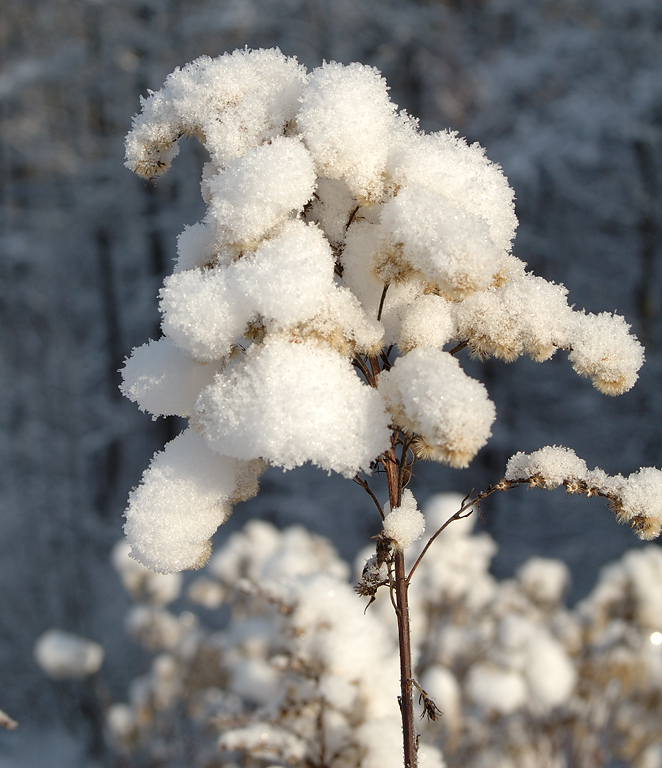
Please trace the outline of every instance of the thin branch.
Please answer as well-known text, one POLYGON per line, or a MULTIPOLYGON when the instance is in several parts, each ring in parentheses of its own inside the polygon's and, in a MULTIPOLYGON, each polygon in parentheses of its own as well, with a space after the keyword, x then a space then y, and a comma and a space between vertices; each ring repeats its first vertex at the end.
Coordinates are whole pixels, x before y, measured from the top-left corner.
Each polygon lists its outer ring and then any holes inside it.
POLYGON ((389 591, 391 602, 397 618, 400 614, 400 612, 397 605, 395 595, 395 581, 392 570, 392 563, 389 563, 388 569, 389 577, 389 591))
POLYGON ((367 383, 371 386, 375 387, 375 381, 373 376, 363 360, 359 355, 355 355, 352 362, 354 366, 358 368, 364 376, 367 383))
POLYGON ((471 515, 475 506, 479 506, 481 501, 495 492, 500 491, 505 491, 512 487, 528 482, 524 480, 507 480, 503 479, 495 486, 490 485, 473 499, 469 500, 472 492, 465 497, 459 510, 446 521, 433 535, 428 541, 411 569, 406 580, 408 585, 414 572, 434 541, 445 529, 448 525, 457 520, 463 519, 471 515))
POLYGON ((395 587, 397 606, 398 632, 401 679, 400 684, 400 695, 403 737, 404 764, 406 768, 416 768, 418 763, 417 756, 418 739, 415 728, 412 689, 412 665, 410 623, 408 597, 408 584, 405 571, 404 552, 397 548, 394 554, 395 578, 395 587))
POLYGON ((464 507, 449 518, 433 535, 428 541, 411 569, 407 577, 407 583, 409 583, 415 571, 432 544, 448 525, 453 522, 469 516, 473 511, 473 504, 476 502, 472 502, 466 514, 462 514, 467 510, 464 507))
MULTIPOLYGON (((393 474, 395 481, 395 502, 390 498, 390 505, 391 511, 399 506, 401 502, 401 489, 399 483, 400 478, 399 467, 399 463, 396 458, 394 448, 392 448, 387 452, 383 453, 379 458, 387 475, 390 485, 392 481, 390 476, 393 474)), ((397 444, 397 438, 394 434, 394 444, 397 444)))
POLYGON ((317 720, 317 726, 320 745, 319 746, 319 766, 322 768, 326 762, 326 747, 324 723, 324 716, 325 702, 323 697, 321 697, 319 703, 319 710, 317 720))
POLYGON ((386 296, 390 283, 386 282, 384 285, 384 288, 382 292, 378 311, 377 318, 377 322, 381 321, 382 313, 386 296))
POLYGON ((411 445, 414 440, 414 437, 405 439, 402 443, 401 456, 399 464, 398 477, 398 484, 400 491, 407 486, 411 477, 411 468, 416 460, 415 454, 412 463, 407 462, 407 458, 411 445), (405 478, 405 472, 409 469, 409 477, 405 478))
POLYGON ((360 206, 357 205, 355 209, 351 213, 346 225, 346 231, 347 231, 360 207, 360 206))
POLYGON ((357 475, 352 479, 356 483, 366 491, 372 499, 376 506, 383 522, 385 517, 382 506, 380 504, 374 493, 367 482, 362 478, 357 475))
POLYGON ((373 378, 373 386, 377 387, 377 382, 378 376, 381 371, 379 364, 378 358, 373 356, 368 358, 371 367, 373 378))

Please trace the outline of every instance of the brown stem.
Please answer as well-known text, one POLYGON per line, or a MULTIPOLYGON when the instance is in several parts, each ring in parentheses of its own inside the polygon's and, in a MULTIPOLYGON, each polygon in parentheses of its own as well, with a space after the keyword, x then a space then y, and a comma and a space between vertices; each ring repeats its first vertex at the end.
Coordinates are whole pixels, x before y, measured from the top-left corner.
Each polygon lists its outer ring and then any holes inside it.
MULTIPOLYGON (((405 569, 404 552, 400 549, 396 549, 394 554, 396 613, 398 626, 401 684, 401 690, 399 700, 402 720, 403 734, 404 762, 405 768, 417 768, 417 743, 415 728, 412 679, 411 644, 408 598, 408 583, 405 569)), ((399 480, 398 464, 393 446, 382 458, 387 477, 390 506, 392 510, 400 505, 401 490, 399 480)))
POLYGON ((465 348, 469 345, 469 342, 470 341, 466 340, 459 343, 449 351, 449 354, 454 355, 465 348))
POLYGON ((376 384, 374 377, 363 361, 359 355, 356 355, 352 361, 353 365, 359 369, 363 375, 369 385, 374 387, 376 384))
POLYGON ((382 313, 387 292, 389 287, 389 282, 385 282, 383 290, 381 295, 377 318, 378 323, 381 319, 382 313))
POLYGON ((377 382, 380 371, 380 367, 379 362, 377 358, 370 356, 369 361, 371 368, 374 383, 373 386, 377 386, 377 382))

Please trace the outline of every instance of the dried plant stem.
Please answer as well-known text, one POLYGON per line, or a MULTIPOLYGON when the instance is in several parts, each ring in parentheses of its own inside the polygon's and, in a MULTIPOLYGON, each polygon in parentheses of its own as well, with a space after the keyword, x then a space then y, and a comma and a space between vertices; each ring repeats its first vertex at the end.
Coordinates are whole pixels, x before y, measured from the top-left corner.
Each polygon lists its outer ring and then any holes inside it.
POLYGON ((366 491, 372 499, 376 506, 382 520, 383 521, 385 516, 382 508, 379 502, 374 493, 367 482, 367 481, 357 475, 353 480, 356 483, 366 491))
MULTIPOLYGON (((405 569, 404 552, 397 548, 394 554, 396 615, 398 626, 401 685, 401 689, 399 701, 402 720, 403 734, 404 764, 405 768, 417 768, 417 743, 415 727, 412 676, 411 643, 408 597, 408 582, 405 569)), ((390 507, 394 509, 400 505, 401 488, 397 461, 394 448, 384 455, 383 463, 387 477, 390 507)))
POLYGON ((523 484, 524 481, 518 480, 506 480, 504 479, 494 486, 490 485, 483 491, 478 494, 472 499, 469 493, 463 500, 460 509, 447 520, 429 539, 411 569, 406 579, 408 584, 409 583, 415 571, 432 544, 441 533, 454 521, 463 519, 472 514, 474 507, 478 509, 480 515, 480 502, 497 491, 506 491, 511 488, 523 484))

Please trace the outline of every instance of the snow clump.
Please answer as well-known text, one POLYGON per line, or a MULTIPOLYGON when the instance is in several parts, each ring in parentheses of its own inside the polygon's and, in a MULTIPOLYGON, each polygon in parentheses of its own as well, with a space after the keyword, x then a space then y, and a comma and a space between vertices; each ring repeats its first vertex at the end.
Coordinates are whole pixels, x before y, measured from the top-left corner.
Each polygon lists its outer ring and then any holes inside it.
MULTIPOLYGON (((125 528, 135 559, 162 573, 199 566, 208 554, 210 537, 230 513, 233 503, 255 492, 258 470, 267 464, 291 469, 307 462, 348 477, 370 471, 390 447, 393 430, 405 433, 416 456, 464 468, 489 438, 496 411, 483 385, 465 374, 454 355, 467 345, 475 354, 512 360, 525 353, 542 362, 559 349, 568 349, 574 369, 610 395, 632 387, 644 354, 622 317, 574 312, 567 303, 565 288, 530 274, 510 250, 516 227, 512 191, 499 166, 487 160, 484 150, 447 131, 428 135, 390 100, 387 83, 375 68, 329 62, 311 72, 278 50, 244 50, 214 58, 202 57, 168 75, 163 87, 145 98, 126 140, 126 166, 150 180, 168 170, 182 137, 196 137, 210 153, 200 183, 207 214, 178 237, 177 259, 159 294, 163 337, 136 349, 123 368, 122 392, 154 417, 175 415, 191 419, 189 429, 157 455, 130 499, 125 528)), ((635 496, 622 509, 640 509, 635 496)))
POLYGON ((419 449, 425 456, 438 459, 455 467, 466 467, 491 434, 491 426, 497 414, 483 384, 469 377, 463 372, 457 359, 446 352, 431 348, 416 348, 397 360, 391 370, 382 374, 381 389, 395 423, 406 432, 419 435, 419 449))
POLYGON ((237 462, 234 458, 212 453, 198 434, 189 428, 165 446, 165 450, 155 455, 138 488, 131 492, 126 515, 125 533, 132 548, 133 557, 152 570, 164 573, 200 567, 206 563, 211 550, 208 540, 218 527, 229 516, 233 502, 250 498, 257 491, 257 477, 261 468, 259 463, 237 462))
POLYGON ((507 465, 505 476, 507 480, 518 480, 539 478, 544 487, 551 489, 560 486, 565 480, 574 481, 582 481, 586 479, 588 471, 585 461, 579 458, 572 449, 558 446, 547 446, 528 455, 520 451, 511 458, 507 465))
POLYGON ((383 525, 383 534, 394 542, 394 547, 403 550, 422 537, 425 528, 425 519, 423 515, 418 509, 416 501, 410 489, 404 489, 400 505, 387 513, 383 525))

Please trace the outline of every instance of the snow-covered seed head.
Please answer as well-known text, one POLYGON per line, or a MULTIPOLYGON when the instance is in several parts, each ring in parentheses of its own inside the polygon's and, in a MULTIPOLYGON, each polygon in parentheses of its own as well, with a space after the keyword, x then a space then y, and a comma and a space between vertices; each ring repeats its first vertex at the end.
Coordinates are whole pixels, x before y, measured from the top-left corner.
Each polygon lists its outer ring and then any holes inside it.
POLYGON ((134 118, 126 143, 126 166, 147 178, 152 178, 165 172, 178 152, 177 141, 184 135, 196 137, 203 143, 219 170, 224 163, 242 156, 249 150, 282 134, 286 125, 295 115, 306 76, 304 68, 293 58, 286 57, 278 50, 246 50, 236 50, 214 59, 203 56, 169 75, 162 89, 142 100, 142 113, 134 118))
POLYGON ((588 474, 588 469, 584 460, 578 457, 572 449, 559 446, 547 446, 528 455, 520 451, 510 458, 507 465, 505 477, 508 480, 527 480, 533 478, 539 478, 543 486, 550 489, 558 487, 565 482, 586 481, 588 474))
POLYGON ((494 405, 489 399, 484 385, 466 375, 455 358, 449 354, 433 348, 417 348, 397 360, 391 369, 380 376, 380 391, 384 397, 394 422, 403 430, 418 437, 416 449, 423 456, 458 467, 465 467, 490 436, 492 424, 496 416, 494 405))
POLYGON ((581 375, 590 377, 596 389, 604 394, 614 396, 624 393, 633 387, 638 377, 638 372, 644 361, 644 349, 636 338, 628 332, 630 327, 621 316, 604 313, 597 315, 576 313, 571 338, 572 351, 568 355, 575 371, 581 375))
POLYGON ((148 180, 153 180, 163 174, 169 169, 173 159, 178 154, 179 148, 174 142, 181 136, 176 133, 169 136, 161 136, 143 144, 137 157, 133 158, 129 167, 139 176, 148 180))
POLYGON ((342 179, 360 204, 370 204, 379 200, 383 194, 385 169, 388 150, 388 135, 395 117, 395 105, 389 100, 387 84, 377 70, 357 63, 346 66, 331 61, 312 72, 301 97, 301 107, 297 116, 297 125, 316 162, 319 175, 333 179, 342 179))
POLYGON ((619 484, 618 492, 614 494, 614 509, 620 522, 626 523, 635 529, 638 537, 644 540, 651 540, 659 536, 662 528, 662 470, 650 467, 646 467, 631 475, 619 484))
POLYGON ((404 314, 398 341, 398 347, 404 354, 417 347, 434 347, 440 349, 456 335, 456 331, 450 302, 439 296, 428 294, 419 297, 411 304, 404 314))

